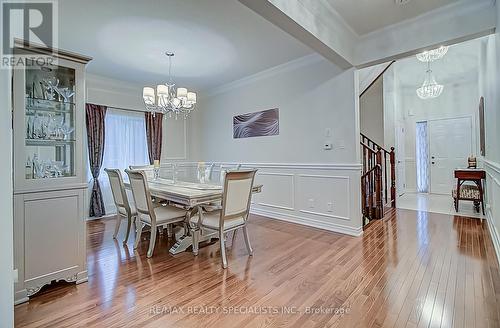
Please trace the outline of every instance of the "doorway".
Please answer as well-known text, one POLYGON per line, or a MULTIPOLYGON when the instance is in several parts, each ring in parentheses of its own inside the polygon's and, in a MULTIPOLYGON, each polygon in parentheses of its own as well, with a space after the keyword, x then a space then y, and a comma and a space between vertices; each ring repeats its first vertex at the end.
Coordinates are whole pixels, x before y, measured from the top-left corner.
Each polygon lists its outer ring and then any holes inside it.
POLYGON ((472 152, 472 122, 471 117, 462 117, 458 118, 440 119, 421 122, 416 122, 416 163, 417 191, 425 193, 440 194, 450 195, 455 182, 453 173, 456 168, 463 167, 467 162, 467 158, 472 152))

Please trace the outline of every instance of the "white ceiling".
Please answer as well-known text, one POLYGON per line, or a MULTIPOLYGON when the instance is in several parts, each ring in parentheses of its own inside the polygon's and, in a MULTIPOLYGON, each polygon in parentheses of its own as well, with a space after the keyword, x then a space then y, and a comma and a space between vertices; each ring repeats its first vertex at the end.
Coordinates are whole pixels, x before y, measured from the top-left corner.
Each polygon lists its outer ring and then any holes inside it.
MULTIPOLYGON (((396 4, 396 0, 322 0, 327 2, 345 21, 358 35, 363 35, 393 24, 415 17, 449 4, 459 2, 459 0, 411 0, 407 3, 402 5, 396 4)), ((478 1, 476 0, 461 0, 464 1, 478 1)))
MULTIPOLYGON (((482 38, 473 40, 451 46, 446 54, 443 58, 432 63, 431 68, 435 77, 437 82, 446 86, 454 83, 466 81, 477 81, 479 69, 479 57, 482 38)), ((396 75, 402 87, 415 89, 421 86, 425 78, 427 68, 427 64, 419 61, 414 55, 396 62, 396 75)))
POLYGON ((175 54, 173 61, 173 74, 176 83, 198 91, 210 89, 283 63, 313 53, 310 49, 235 0, 170 0, 166 1, 158 0, 64 0, 59 2, 59 48, 91 56, 95 59, 88 65, 88 72, 98 75, 144 85, 166 82, 168 73, 168 61, 163 52, 172 50, 175 54))

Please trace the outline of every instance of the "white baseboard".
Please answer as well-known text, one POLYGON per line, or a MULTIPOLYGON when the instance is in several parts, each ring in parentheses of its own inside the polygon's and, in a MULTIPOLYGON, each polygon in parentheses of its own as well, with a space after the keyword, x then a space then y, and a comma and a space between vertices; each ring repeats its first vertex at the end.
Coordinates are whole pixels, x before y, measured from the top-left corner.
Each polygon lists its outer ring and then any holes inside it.
POLYGON ((349 235, 357 237, 363 235, 363 227, 356 228, 320 221, 305 217, 300 217, 295 215, 276 212, 262 209, 252 208, 251 213, 275 219, 298 224, 308 226, 325 230, 349 235))

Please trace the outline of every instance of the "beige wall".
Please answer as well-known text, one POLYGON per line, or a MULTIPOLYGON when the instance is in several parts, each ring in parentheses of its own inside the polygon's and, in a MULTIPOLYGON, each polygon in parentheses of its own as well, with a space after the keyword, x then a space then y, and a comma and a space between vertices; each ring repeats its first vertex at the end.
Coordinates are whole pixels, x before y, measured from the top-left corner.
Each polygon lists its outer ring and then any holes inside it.
POLYGON ((362 133, 380 145, 384 147, 384 111, 383 90, 384 86, 383 84, 384 78, 379 78, 360 98, 360 102, 359 106, 360 110, 360 128, 362 133))

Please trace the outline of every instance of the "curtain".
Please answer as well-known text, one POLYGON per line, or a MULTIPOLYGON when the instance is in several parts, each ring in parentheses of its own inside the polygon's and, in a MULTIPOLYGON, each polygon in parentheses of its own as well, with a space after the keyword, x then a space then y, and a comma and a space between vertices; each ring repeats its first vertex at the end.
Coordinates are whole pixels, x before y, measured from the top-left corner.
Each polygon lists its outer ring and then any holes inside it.
POLYGON ((105 215, 105 209, 101 189, 98 180, 102 164, 105 144, 105 124, 106 108, 107 107, 93 104, 86 104, 86 123, 88 142, 88 148, 90 171, 93 178, 93 184, 90 202, 89 217, 99 217, 105 215))
MULTIPOLYGON (((102 191, 105 208, 107 213, 112 213, 116 211, 110 186, 108 177, 103 168, 109 168, 120 169, 123 177, 127 179, 124 170, 131 165, 147 165, 149 162, 146 138, 146 131, 144 115, 140 112, 127 111, 109 108, 105 118, 106 136, 103 162, 99 179, 102 191)), ((129 199, 133 199, 131 195, 129 193, 129 199)))
POLYGON ((156 113, 154 116, 149 112, 145 112, 146 132, 149 158, 150 164, 154 164, 154 160, 160 160, 161 156, 162 144, 162 128, 163 114, 156 113))
POLYGON ((427 193, 429 190, 429 148, 428 139, 427 122, 416 122, 416 166, 417 170, 416 174, 417 178, 417 192, 422 193, 427 193))

